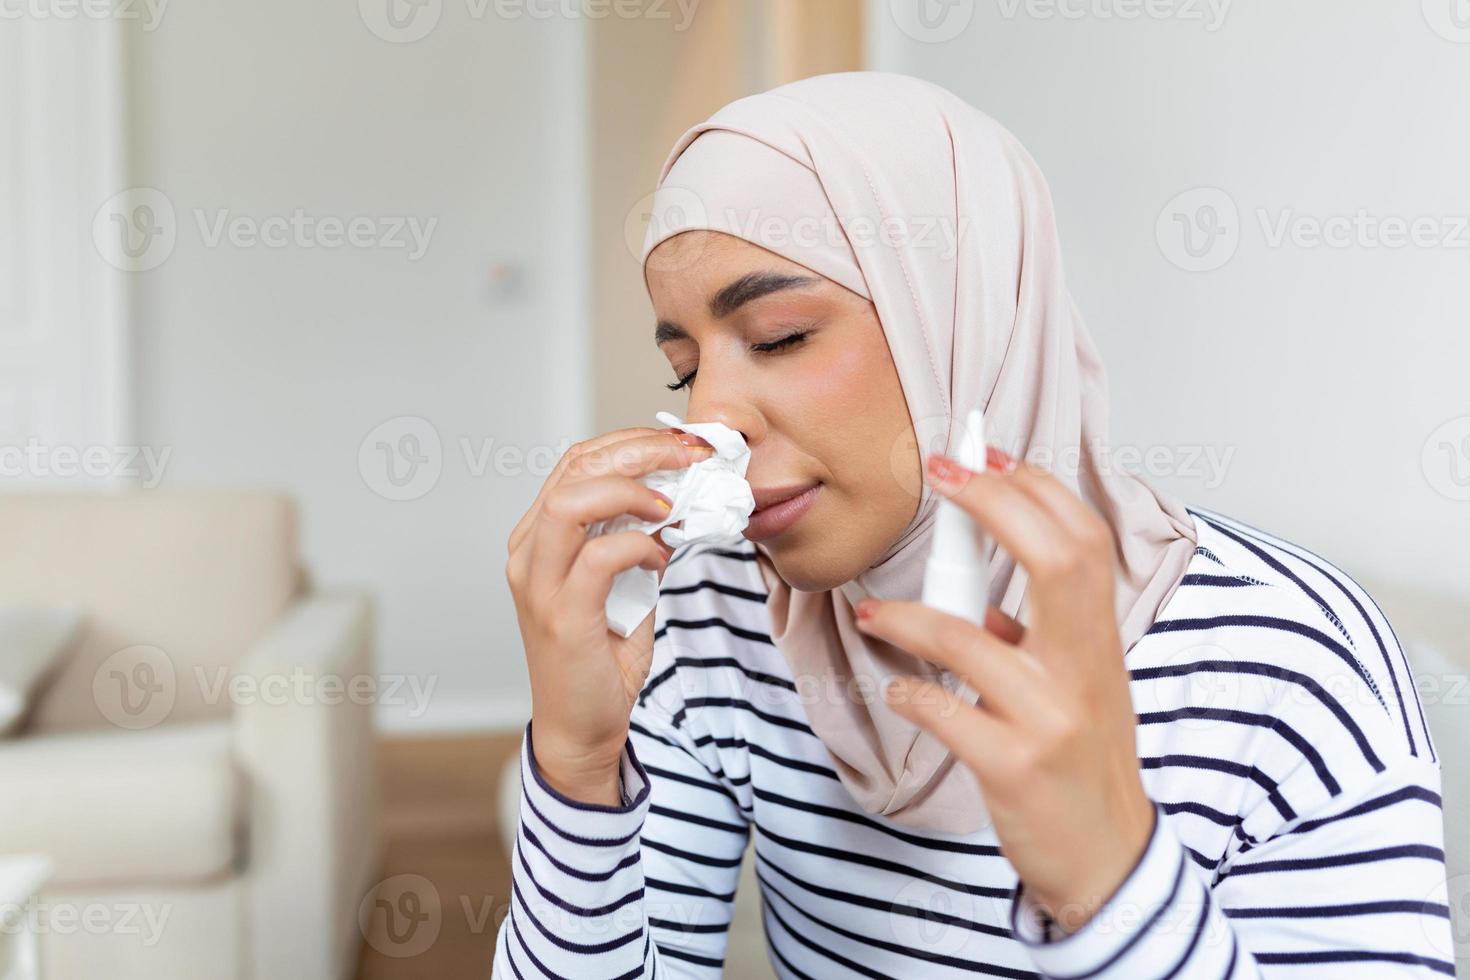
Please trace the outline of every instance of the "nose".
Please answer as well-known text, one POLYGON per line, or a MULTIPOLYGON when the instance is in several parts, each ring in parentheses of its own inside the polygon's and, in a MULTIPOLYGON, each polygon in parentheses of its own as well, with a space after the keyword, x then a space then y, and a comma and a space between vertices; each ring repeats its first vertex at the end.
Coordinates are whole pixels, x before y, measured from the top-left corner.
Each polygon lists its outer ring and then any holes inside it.
POLYGON ((691 390, 686 417, 686 422, 719 422, 742 434, 748 446, 753 450, 764 439, 767 429, 763 415, 748 398, 743 398, 733 385, 722 390, 715 378, 707 377, 703 364, 699 375, 691 390))

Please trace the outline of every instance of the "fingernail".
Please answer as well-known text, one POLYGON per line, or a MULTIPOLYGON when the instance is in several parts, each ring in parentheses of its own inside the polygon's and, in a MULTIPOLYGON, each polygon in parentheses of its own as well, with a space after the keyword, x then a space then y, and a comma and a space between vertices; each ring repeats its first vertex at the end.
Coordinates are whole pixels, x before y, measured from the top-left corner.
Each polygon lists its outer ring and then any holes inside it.
POLYGON ((657 491, 651 491, 657 503, 667 511, 672 511, 672 502, 664 495, 657 491))
POLYGON ((703 448, 713 450, 713 447, 704 439, 696 435, 685 432, 679 431, 674 433, 677 440, 686 447, 697 448, 703 448))
POLYGON ((991 468, 1000 470, 1007 473, 1015 471, 1017 465, 1016 460, 1000 450, 993 447, 987 447, 987 465, 991 468))
POLYGON ((871 598, 862 598, 855 604, 854 609, 857 619, 862 620, 870 619, 877 607, 877 601, 871 598))
POLYGON ((938 453, 930 456, 927 462, 927 470, 930 477, 940 483, 953 483, 961 480, 964 472, 963 468, 946 456, 938 453))

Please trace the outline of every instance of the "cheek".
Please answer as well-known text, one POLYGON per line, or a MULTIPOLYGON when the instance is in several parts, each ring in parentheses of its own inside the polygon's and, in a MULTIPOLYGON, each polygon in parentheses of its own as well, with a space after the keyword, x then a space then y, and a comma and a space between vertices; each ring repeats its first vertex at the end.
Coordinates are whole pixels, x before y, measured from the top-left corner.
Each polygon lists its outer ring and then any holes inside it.
POLYGON ((876 450, 887 449, 871 444, 874 407, 870 395, 874 379, 872 369, 864 352, 849 345, 832 344, 815 356, 803 359, 798 370, 780 373, 779 390, 772 390, 773 403, 781 405, 782 427, 801 454, 818 462, 835 489, 855 490, 865 481, 866 460, 876 450))
POLYGON ((899 465, 903 479, 890 462, 906 447, 913 448, 912 428, 900 385, 888 351, 880 336, 876 348, 871 343, 847 345, 826 359, 823 369, 801 383, 800 413, 792 418, 807 438, 806 449, 820 458, 842 489, 864 495, 872 506, 891 491, 912 497, 904 485, 917 463, 899 465))
POLYGON ((809 407, 822 419, 829 422, 844 422, 851 426, 862 427, 874 408, 870 399, 874 384, 879 381, 870 353, 865 350, 844 346, 834 355, 827 358, 824 369, 814 374, 811 384, 811 396, 815 403, 809 407))

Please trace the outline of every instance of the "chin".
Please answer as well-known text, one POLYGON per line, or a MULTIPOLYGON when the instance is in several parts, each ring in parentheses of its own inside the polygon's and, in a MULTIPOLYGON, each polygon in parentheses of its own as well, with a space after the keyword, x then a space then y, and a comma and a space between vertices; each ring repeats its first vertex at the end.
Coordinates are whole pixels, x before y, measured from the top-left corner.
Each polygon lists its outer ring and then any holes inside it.
POLYGON ((838 555, 813 543, 804 547, 797 543, 778 539, 761 545, 768 555, 778 574, 794 590, 805 592, 818 592, 832 590, 855 577, 867 566, 848 555, 838 555))

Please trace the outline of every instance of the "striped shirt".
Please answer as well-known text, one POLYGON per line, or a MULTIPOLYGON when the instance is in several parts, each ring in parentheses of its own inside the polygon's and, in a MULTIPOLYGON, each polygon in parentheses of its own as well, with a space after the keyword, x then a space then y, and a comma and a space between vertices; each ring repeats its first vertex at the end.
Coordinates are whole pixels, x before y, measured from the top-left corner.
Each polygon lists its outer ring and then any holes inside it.
POLYGON ((1340 570, 1307 550, 1215 513, 1192 509, 1199 541, 1184 578, 1151 629, 1126 655, 1144 786, 1159 816, 1145 852, 1119 889, 1077 933, 1053 939, 988 828, 968 836, 915 832, 863 812, 844 789, 803 711, 804 688, 769 639, 764 587, 751 546, 677 554, 665 574, 656 615, 655 653, 622 759, 623 807, 590 806, 558 795, 535 771, 532 722, 523 740, 521 814, 513 861, 513 892, 494 959, 494 978, 720 977, 742 855, 752 833, 769 959, 779 977, 986 977, 1121 980, 1288 978, 1385 980, 1455 975, 1444 863, 1439 764, 1407 661, 1387 620, 1369 596, 1340 570))

